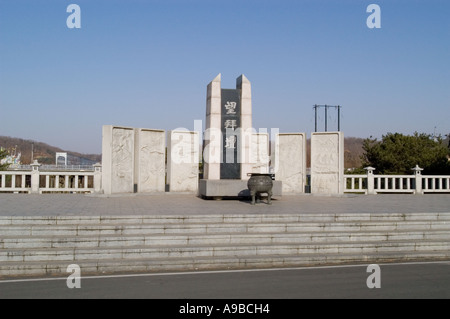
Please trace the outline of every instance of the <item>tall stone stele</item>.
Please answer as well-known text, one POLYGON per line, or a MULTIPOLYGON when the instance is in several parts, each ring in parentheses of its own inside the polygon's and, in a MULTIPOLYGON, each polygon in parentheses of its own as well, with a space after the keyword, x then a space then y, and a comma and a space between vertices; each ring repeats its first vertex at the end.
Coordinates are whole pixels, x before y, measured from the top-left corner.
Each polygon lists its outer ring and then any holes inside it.
POLYGON ((251 173, 252 165, 250 162, 250 149, 252 129, 252 117, 251 84, 249 80, 243 75, 237 78, 236 83, 236 89, 221 89, 221 73, 207 86, 207 96, 206 119, 204 141, 204 179, 211 180, 234 179, 240 179, 244 180, 248 179, 247 173, 251 173))
POLYGON ((254 168, 254 156, 252 156, 252 140, 255 144, 255 131, 252 126, 252 106, 251 83, 243 74, 236 79, 236 89, 221 89, 221 73, 207 85, 206 114, 206 120, 203 147, 203 178, 199 184, 199 194, 204 197, 246 196, 248 191, 247 182, 254 168))

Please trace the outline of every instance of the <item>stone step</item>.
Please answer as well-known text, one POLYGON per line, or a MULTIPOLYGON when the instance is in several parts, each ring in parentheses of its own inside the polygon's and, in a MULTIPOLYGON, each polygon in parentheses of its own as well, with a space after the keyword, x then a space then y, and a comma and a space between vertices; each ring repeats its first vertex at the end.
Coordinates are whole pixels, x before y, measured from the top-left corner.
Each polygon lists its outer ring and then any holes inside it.
POLYGON ((150 247, 155 246, 175 246, 198 245, 271 244, 294 243, 349 242, 379 242, 409 240, 414 241, 439 240, 450 240, 450 232, 446 230, 409 230, 385 232, 362 231, 353 233, 343 232, 314 232, 266 233, 241 233, 193 234, 153 235, 114 235, 92 236, 38 236, 6 237, 0 238, 0 250, 17 249, 75 248, 96 248, 140 246, 150 247))
POLYGON ((266 268, 324 264, 338 264, 350 262, 373 262, 436 259, 450 259, 450 213, 382 214, 278 214, 159 216, 0 216, 0 276, 16 275, 48 275, 56 272, 65 275, 67 266, 72 263, 79 264, 84 271, 93 273, 127 271, 157 271, 262 267, 266 268))
POLYGON ((421 229, 432 230, 450 230, 450 221, 442 220, 437 221, 400 221, 392 222, 382 221, 340 222, 323 222, 319 223, 315 222, 289 223, 257 223, 253 224, 249 223, 245 224, 239 223, 183 224, 135 224, 111 225, 11 225, 0 228, 0 237, 15 236, 90 236, 113 235, 139 235, 162 234, 180 234, 193 233, 197 234, 226 233, 239 233, 302 232, 347 231, 347 232, 370 231, 396 231, 421 229))
MULTIPOLYGON (((253 256, 232 256, 217 258, 209 257, 187 258, 171 258, 133 259, 119 260, 115 259, 95 260, 87 260, 76 262, 81 267, 81 276, 125 272, 146 272, 189 271, 243 269, 314 266, 344 264, 350 263, 358 264, 417 261, 442 260, 450 260, 450 250, 439 251, 391 252, 359 254, 317 254, 287 255, 283 256, 277 255, 253 256)), ((67 267, 75 262, 50 261, 45 263, 39 262, 26 262, 4 263, 0 264, 0 278, 15 276, 68 276, 67 267)))
POLYGON ((444 241, 429 241, 420 242, 402 241, 376 242, 352 242, 330 243, 300 244, 295 243, 291 244, 243 245, 245 244, 204 246, 193 245, 185 246, 163 246, 145 247, 141 246, 131 247, 87 248, 20 249, 0 250, 0 262, 19 262, 40 261, 44 262, 57 260, 62 261, 74 262, 94 259, 98 260, 105 259, 128 259, 175 258, 222 257, 245 256, 274 255, 329 254, 341 254, 356 253, 360 254, 390 252, 441 251, 450 250, 450 240, 444 241))
POLYGON ((0 226, 5 225, 81 225, 85 224, 92 225, 106 225, 110 224, 114 225, 135 224, 200 224, 223 223, 274 223, 319 222, 384 221, 432 221, 443 220, 450 221, 450 213, 428 213, 409 213, 405 214, 399 213, 388 214, 380 213, 366 214, 368 213, 359 214, 355 213, 351 214, 255 214, 237 215, 229 214, 199 215, 169 215, 115 216, 0 216, 0 226))

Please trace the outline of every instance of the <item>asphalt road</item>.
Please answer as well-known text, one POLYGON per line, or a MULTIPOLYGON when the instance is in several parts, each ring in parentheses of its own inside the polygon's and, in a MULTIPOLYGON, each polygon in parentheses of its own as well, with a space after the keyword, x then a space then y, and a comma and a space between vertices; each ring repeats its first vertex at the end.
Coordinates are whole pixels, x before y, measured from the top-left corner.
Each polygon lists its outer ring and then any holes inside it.
MULTIPOLYGON (((67 288, 67 278, 51 278, 8 280, 0 281, 0 299, 70 299, 74 298, 91 299, 177 299, 173 311, 178 311, 181 304, 185 305, 186 301, 220 299, 223 303, 228 300, 247 299, 251 300, 276 299, 284 300, 289 299, 324 299, 347 298, 352 299, 371 298, 392 299, 397 298, 450 299, 450 262, 430 262, 426 263, 380 264, 379 277, 380 288, 368 288, 367 283, 368 277, 374 277, 376 273, 368 272, 367 265, 357 265, 284 269, 204 272, 189 273, 141 274, 89 277, 83 277, 81 272, 80 288, 67 288)), ((164 303, 155 302, 153 306, 164 305, 164 303)), ((78 283, 73 278, 69 282, 78 283)))

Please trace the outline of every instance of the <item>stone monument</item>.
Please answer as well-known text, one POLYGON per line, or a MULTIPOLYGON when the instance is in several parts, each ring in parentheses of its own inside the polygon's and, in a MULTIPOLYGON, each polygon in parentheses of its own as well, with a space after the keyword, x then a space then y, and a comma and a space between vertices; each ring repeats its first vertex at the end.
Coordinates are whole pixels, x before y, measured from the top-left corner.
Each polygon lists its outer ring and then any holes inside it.
MULTIPOLYGON (((236 79, 236 89, 221 89, 221 73, 207 85, 206 120, 203 147, 204 178, 199 183, 199 195, 203 197, 226 197, 249 196, 247 181, 253 172, 254 166, 252 155, 252 140, 255 145, 254 130, 252 126, 252 108, 251 83, 243 74, 236 79)), ((274 183, 274 195, 281 195, 281 183, 274 183)))
POLYGON ((283 193, 287 193, 296 194, 305 192, 306 178, 306 133, 280 133, 276 135, 275 148, 275 152, 273 162, 273 166, 275 175, 278 180, 282 181, 282 189, 283 193))
POLYGON ((316 194, 342 194, 344 190, 344 180, 343 176, 344 172, 344 136, 342 132, 315 132, 311 134, 311 193, 316 194))
POLYGON ((173 130, 168 133, 167 166, 167 180, 170 192, 189 192, 197 194, 198 187, 199 167, 199 132, 191 131, 173 130))
POLYGON ((165 192, 165 149, 166 145, 165 138, 165 130, 135 128, 135 133, 135 182, 134 191, 139 193, 146 192, 165 192))
POLYGON ((161 130, 144 129, 109 125, 104 125, 102 135, 102 189, 105 194, 147 192, 164 192, 165 186, 165 131, 161 130))

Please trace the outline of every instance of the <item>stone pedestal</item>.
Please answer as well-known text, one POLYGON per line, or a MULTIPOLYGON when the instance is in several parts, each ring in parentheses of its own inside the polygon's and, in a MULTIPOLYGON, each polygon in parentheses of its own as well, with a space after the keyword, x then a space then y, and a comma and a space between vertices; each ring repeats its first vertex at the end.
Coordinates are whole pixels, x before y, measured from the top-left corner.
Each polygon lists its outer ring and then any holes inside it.
MULTIPOLYGON (((209 199, 219 199, 228 197, 231 198, 250 197, 250 192, 247 186, 248 180, 209 180, 201 179, 199 182, 199 193, 201 197, 209 199)), ((282 182, 274 180, 273 183, 273 189, 272 187, 273 196, 282 196, 282 182)))

